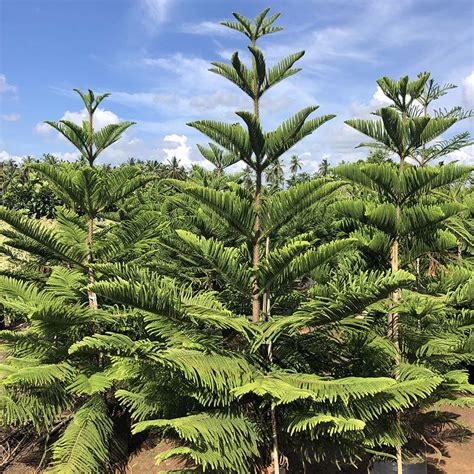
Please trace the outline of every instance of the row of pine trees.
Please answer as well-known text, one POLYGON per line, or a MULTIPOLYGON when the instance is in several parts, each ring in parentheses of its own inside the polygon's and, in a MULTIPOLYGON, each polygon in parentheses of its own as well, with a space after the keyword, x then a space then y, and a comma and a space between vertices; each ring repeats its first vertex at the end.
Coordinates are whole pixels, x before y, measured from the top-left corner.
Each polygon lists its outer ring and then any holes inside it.
MULTIPOLYGON (((470 115, 460 109, 436 110, 433 103, 453 86, 439 86, 424 72, 414 80, 381 78, 377 83, 392 104, 375 112, 372 120, 349 120, 345 123, 370 140, 364 145, 389 158, 341 165, 314 178, 294 179, 288 189, 281 189, 281 161, 294 146, 335 116, 314 114, 319 106, 308 106, 271 131, 265 131, 260 116, 260 100, 268 90, 300 70, 295 64, 305 52, 298 52, 269 67, 259 46, 261 38, 282 29, 274 24, 280 15, 264 10, 252 21, 238 14, 222 25, 246 35, 251 63, 247 66, 235 52, 228 63, 214 62, 210 71, 230 81, 249 97, 249 111, 238 111, 235 124, 203 120, 189 123, 212 141, 200 151, 216 170, 166 178, 133 163, 114 168, 97 165, 101 153, 116 142, 133 123, 126 122, 95 129, 94 114, 107 96, 77 90, 89 115, 81 126, 66 120, 47 122, 75 147, 81 156, 81 163, 28 163, 28 170, 46 181, 55 198, 54 219, 45 222, 8 207, 0 207, 2 253, 9 262, 0 273, 0 308, 8 325, 0 334, 5 353, 0 386, 0 416, 9 445, 41 442, 45 447, 39 470, 76 474, 114 472, 146 436, 171 440, 155 461, 179 460, 180 472, 249 473, 309 473, 324 469, 358 469, 375 459, 395 461, 398 469, 431 450, 427 435, 453 422, 439 407, 449 405, 473 405, 467 369, 474 359, 474 300, 471 168, 454 164, 435 165, 448 154, 472 143, 464 132, 443 140, 449 128, 470 115), (226 169, 239 162, 248 168, 246 173, 227 173, 226 169)), ((292 175, 298 175, 299 162, 292 158, 292 175)))

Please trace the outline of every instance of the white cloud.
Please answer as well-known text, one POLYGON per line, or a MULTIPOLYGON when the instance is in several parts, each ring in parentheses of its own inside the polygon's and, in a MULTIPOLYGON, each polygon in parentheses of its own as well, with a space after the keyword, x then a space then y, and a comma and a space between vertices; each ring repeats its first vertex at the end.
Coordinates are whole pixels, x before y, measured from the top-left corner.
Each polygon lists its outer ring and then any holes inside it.
POLYGON ((183 24, 180 28, 180 32, 191 34, 204 35, 226 35, 233 30, 231 30, 217 22, 209 21, 204 21, 195 24, 193 23, 187 23, 183 24))
POLYGON ((0 74, 0 93, 13 92, 11 93, 17 92, 17 87, 8 83, 5 75, 4 74, 0 74))
POLYGON ((463 97, 465 102, 468 107, 470 107, 474 108, 474 71, 472 71, 470 75, 463 79, 462 83, 463 91, 463 97))
MULTIPOLYGON (((117 124, 120 120, 118 116, 112 112, 104 109, 99 108, 95 111, 94 118, 94 129, 98 130, 109 124, 117 124)), ((88 115, 87 111, 85 108, 78 112, 66 111, 60 120, 68 120, 78 125, 82 125, 83 120, 88 120, 88 115)), ((49 135, 54 129, 49 125, 43 122, 39 122, 34 128, 37 133, 43 135, 49 135)))
POLYGON ((350 114, 358 118, 366 118, 370 117, 371 113, 383 107, 385 107, 391 103, 390 99, 385 96, 379 85, 377 87, 370 101, 366 103, 353 102, 350 107, 350 114))
POLYGON ((455 160, 464 165, 474 165, 474 144, 469 146, 453 152, 448 155, 451 162, 455 160))
POLYGON ((11 160, 18 163, 22 162, 23 156, 13 155, 4 150, 2 151, 0 151, 0 162, 11 160))
POLYGON ((187 145, 188 137, 184 135, 171 134, 164 137, 164 141, 177 144, 177 146, 173 148, 163 148, 163 152, 166 154, 166 158, 169 159, 175 157, 179 160, 181 165, 186 167, 192 165, 191 154, 191 147, 187 145))
POLYGON ((41 135, 46 135, 50 133, 53 130, 51 126, 43 122, 39 122, 34 128, 35 132, 41 135))
POLYGON ((144 26, 149 33, 153 33, 157 31, 158 27, 164 23, 168 18, 170 0, 141 0, 137 3, 138 7, 134 10, 138 19, 144 26))
POLYGON ((21 118, 20 114, 14 113, 12 114, 6 114, 1 116, 2 120, 10 122, 14 122, 19 120, 21 118))
MULTIPOLYGON (((109 124, 115 124, 120 121, 117 115, 110 111, 104 109, 98 108, 94 114, 94 129, 98 130, 109 124)), ((88 114, 85 108, 78 112, 74 112, 66 111, 61 120, 68 120, 73 122, 81 126, 83 121, 88 119, 88 114)))
POLYGON ((235 87, 223 78, 209 72, 210 61, 200 57, 177 53, 169 56, 155 57, 143 57, 134 66, 145 68, 144 74, 159 74, 161 79, 159 89, 133 92, 113 91, 110 99, 111 101, 139 109, 146 107, 153 109, 165 116, 170 125, 166 133, 178 133, 171 123, 174 119, 179 119, 183 124, 191 120, 203 118, 203 111, 210 118, 218 118, 222 120, 235 119, 234 111, 249 107, 249 99, 242 93, 236 91, 235 87))
POLYGON ((189 99, 189 104, 191 107, 203 110, 208 109, 215 109, 216 107, 223 108, 232 108, 233 110, 241 104, 242 100, 242 95, 224 90, 219 90, 215 92, 210 94, 198 95, 194 96, 189 99))
POLYGON ((377 86, 377 88, 374 94, 373 95, 371 103, 375 105, 382 106, 391 104, 392 102, 384 93, 380 87, 381 86, 377 86))

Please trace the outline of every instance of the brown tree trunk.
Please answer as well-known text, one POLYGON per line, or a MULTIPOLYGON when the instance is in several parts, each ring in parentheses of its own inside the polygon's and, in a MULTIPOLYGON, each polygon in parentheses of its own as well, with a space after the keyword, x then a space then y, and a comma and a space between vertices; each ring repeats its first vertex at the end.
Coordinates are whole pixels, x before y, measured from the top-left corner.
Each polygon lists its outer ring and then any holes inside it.
MULTIPOLYGON (((93 235, 94 223, 94 219, 90 217, 88 224, 88 234, 86 243, 88 251, 88 257, 87 255, 88 265, 92 264, 93 258, 92 249, 93 235)), ((88 290, 89 307, 93 310, 97 310, 98 306, 97 301, 97 296, 95 292, 88 290)), ((90 285, 94 283, 94 275, 93 270, 90 265, 87 270, 87 284, 90 285)))
MULTIPOLYGON (((399 337, 399 316, 397 312, 393 311, 388 314, 387 325, 388 335, 396 347, 395 368, 395 379, 399 378, 398 368, 400 364, 401 360, 399 337)), ((399 255, 400 251, 399 246, 399 236, 398 231, 401 219, 401 206, 400 202, 396 202, 396 236, 392 245, 390 259, 391 271, 395 272, 399 270, 399 255)), ((403 474, 402 447, 403 446, 399 445, 396 448, 397 474, 403 474)), ((398 304, 401 298, 401 294, 400 289, 396 289, 392 294, 392 300, 395 307, 398 304)), ((400 156, 399 175, 402 176, 404 169, 404 158, 400 156)), ((397 412, 396 417, 396 421, 398 428, 401 428, 401 413, 397 412)))
MULTIPOLYGON (((263 294, 262 303, 262 310, 264 313, 264 317, 268 320, 270 316, 271 305, 270 292, 267 288, 263 294)), ((269 258, 270 250, 270 238, 268 235, 265 240, 265 258, 267 259, 269 258)))
MULTIPOLYGON (((252 266, 255 272, 257 270, 260 263, 260 245, 261 223, 260 215, 261 211, 262 189, 262 173, 258 169, 256 172, 256 185, 255 198, 256 216, 254 228, 253 253, 252 258, 252 266)), ((257 278, 254 277, 252 288, 252 322, 260 322, 261 303, 260 298, 260 290, 257 278)))
MULTIPOLYGON (((262 171, 259 167, 259 163, 257 163, 256 175, 255 198, 255 206, 256 216, 254 228, 254 236, 252 262, 253 270, 256 271, 260 263, 260 246, 261 222, 262 188, 262 171)), ((256 276, 253 281, 252 290, 252 322, 260 322, 261 303, 260 298, 260 290, 256 276)), ((258 121, 259 118, 259 102, 257 76, 257 66, 254 56, 252 59, 254 79, 253 82, 253 88, 254 98, 253 96, 254 113, 258 121)), ((256 41, 254 38, 251 43, 254 48, 256 45, 256 41)))

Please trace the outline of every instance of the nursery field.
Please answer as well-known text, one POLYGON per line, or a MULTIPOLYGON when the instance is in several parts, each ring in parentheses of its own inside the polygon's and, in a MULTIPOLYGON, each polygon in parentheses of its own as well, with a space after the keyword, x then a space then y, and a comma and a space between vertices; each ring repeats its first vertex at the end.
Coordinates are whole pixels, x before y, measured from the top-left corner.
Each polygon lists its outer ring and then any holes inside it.
POLYGON ((363 117, 343 120, 311 103, 269 131, 261 115, 262 97, 298 72, 303 50, 270 62, 266 36, 281 31, 279 16, 265 9, 253 20, 236 13, 220 25, 245 43, 245 53, 234 53, 228 62, 213 62, 209 74, 229 82, 247 105, 229 121, 197 120, 187 124, 204 136, 198 150, 208 165, 183 167, 176 158, 163 162, 132 158, 118 165, 106 165, 100 160, 137 125, 129 120, 98 126, 103 104, 113 104, 114 94, 74 89, 74 97, 84 111, 81 121, 64 119, 42 123, 72 146, 79 158, 67 161, 53 155, 0 162, 0 374, 0 471, 9 473, 52 472, 60 474, 186 472, 278 474, 395 472, 409 474, 422 465, 431 473, 468 474, 474 465, 473 411, 474 317, 474 196, 471 167, 455 161, 452 154, 473 144, 468 132, 458 131, 474 113, 461 107, 441 108, 438 101, 456 87, 452 84, 438 84, 429 72, 394 79, 383 75, 376 83, 386 103, 363 117), (316 172, 303 171, 303 160, 293 148, 337 119, 360 137, 364 159, 333 163, 323 159, 316 172))

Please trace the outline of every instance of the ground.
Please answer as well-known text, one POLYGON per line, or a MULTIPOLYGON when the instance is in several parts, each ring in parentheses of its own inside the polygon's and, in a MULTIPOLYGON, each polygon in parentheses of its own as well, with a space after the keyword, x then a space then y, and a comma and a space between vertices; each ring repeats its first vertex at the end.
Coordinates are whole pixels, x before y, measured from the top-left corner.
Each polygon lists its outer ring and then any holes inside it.
MULTIPOLYGON (((445 446, 441 450, 441 456, 437 458, 433 456, 429 469, 429 474, 474 474, 474 436, 462 442, 452 440, 445 442, 445 446)), ((442 407, 443 410, 453 413, 459 416, 458 421, 460 421, 467 427, 474 431, 474 409, 451 407, 442 407)))
MULTIPOLYGON (((452 438, 447 432, 447 438, 438 455, 430 457, 429 474, 474 474, 474 437, 466 438, 461 443, 458 436, 453 433, 452 438)), ((183 469, 185 465, 183 461, 174 459, 157 466, 155 464, 155 456, 172 446, 170 442, 151 438, 146 441, 140 450, 131 457, 125 469, 125 474, 157 474, 161 472, 168 472, 179 469, 183 469)), ((15 461, 3 471, 0 467, 0 472, 7 474, 38 474, 43 471, 36 470, 43 453, 41 445, 36 447, 23 449, 15 461)), ((474 430, 474 410, 466 408, 444 407, 442 409, 458 416, 457 421, 461 421, 464 425, 474 430)))

